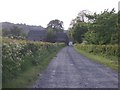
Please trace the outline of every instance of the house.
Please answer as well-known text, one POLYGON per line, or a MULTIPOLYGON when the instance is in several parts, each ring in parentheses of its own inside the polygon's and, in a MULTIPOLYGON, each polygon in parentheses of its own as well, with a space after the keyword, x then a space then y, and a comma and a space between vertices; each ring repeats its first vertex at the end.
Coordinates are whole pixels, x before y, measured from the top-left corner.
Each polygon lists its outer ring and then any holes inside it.
POLYGON ((69 41, 67 34, 63 32, 56 32, 56 36, 55 41, 58 42, 65 42, 67 44, 69 41))
POLYGON ((28 33, 27 39, 29 40, 36 41, 46 41, 46 39, 47 31, 45 30, 30 30, 28 33))
MULTIPOLYGON (((29 40, 36 41, 41 41, 46 42, 47 40, 47 30, 30 30, 28 33, 27 39, 29 40)), ((55 38, 53 42, 63 42, 67 44, 68 44, 69 40, 69 39, 66 33, 64 32, 55 32, 55 38)))

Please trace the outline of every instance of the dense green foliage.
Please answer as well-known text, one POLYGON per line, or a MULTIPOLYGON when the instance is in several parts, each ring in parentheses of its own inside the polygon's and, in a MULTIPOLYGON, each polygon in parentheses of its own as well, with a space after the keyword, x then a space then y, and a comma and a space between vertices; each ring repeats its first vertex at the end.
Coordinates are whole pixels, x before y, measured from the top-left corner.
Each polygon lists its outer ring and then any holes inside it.
POLYGON ((55 31, 63 31, 64 29, 63 25, 63 21, 61 21, 57 19, 53 20, 51 20, 47 25, 47 30, 49 28, 54 30, 55 31))
POLYGON ((81 42, 85 41, 89 44, 97 44, 95 45, 101 44, 99 45, 108 44, 117 44, 118 42, 118 36, 119 30, 117 25, 118 21, 118 13, 115 13, 115 11, 113 8, 111 11, 105 10, 99 14, 93 13, 95 14, 91 14, 86 12, 80 12, 82 13, 78 15, 75 20, 73 20, 71 25, 72 25, 69 31, 71 36, 75 42, 83 43, 81 42), (82 19, 80 18, 81 16, 82 18, 82 19), (84 25, 84 30, 83 28, 84 25))
POLYGON ((82 43, 84 38, 84 35, 88 30, 85 24, 81 22, 82 23, 79 23, 75 24, 73 28, 71 29, 69 33, 70 37, 73 37, 71 38, 75 41, 74 42, 82 43))
POLYGON ((74 42, 80 43, 82 44, 75 44, 74 48, 79 52, 84 55, 90 59, 100 63, 111 68, 115 70, 118 70, 118 58, 120 55, 119 50, 119 46, 116 44, 118 44, 120 39, 119 35, 120 33, 119 26, 120 28, 119 18, 119 14, 120 12, 116 13, 114 9, 110 10, 112 11, 105 10, 102 12, 98 14, 96 13, 92 13, 86 10, 81 11, 75 19, 73 20, 72 21, 70 25, 71 25, 69 29, 69 37, 71 37, 74 42), (83 28, 84 26, 84 30, 83 28))
POLYGON ((3 29, 2 32, 4 37, 6 37, 18 39, 25 39, 26 38, 26 34, 21 30, 23 29, 16 27, 18 26, 12 26, 14 27, 9 30, 3 29))
POLYGON ((79 48, 79 49, 89 53, 98 54, 100 54, 104 56, 113 56, 117 57, 118 55, 118 45, 86 45, 82 44, 84 45, 80 44, 76 44, 76 47, 79 48))
POLYGON ((3 45, 2 49, 3 53, 2 57, 3 69, 3 83, 11 80, 16 78, 21 73, 26 70, 31 68, 31 66, 33 66, 40 65, 43 61, 44 59, 45 61, 45 57, 47 57, 60 48, 64 46, 64 44, 60 43, 53 43, 55 44, 51 43, 35 42, 19 40, 8 39, 4 38, 3 41, 3 45))
POLYGON ((46 38, 48 42, 55 42, 55 33, 53 29, 49 28, 48 27, 47 34, 46 38))
POLYGON ((64 22, 57 19, 53 20, 51 20, 47 25, 46 30, 47 28, 47 32, 46 41, 49 42, 55 42, 56 37, 56 33, 59 32, 63 32, 64 30, 63 23, 64 22))

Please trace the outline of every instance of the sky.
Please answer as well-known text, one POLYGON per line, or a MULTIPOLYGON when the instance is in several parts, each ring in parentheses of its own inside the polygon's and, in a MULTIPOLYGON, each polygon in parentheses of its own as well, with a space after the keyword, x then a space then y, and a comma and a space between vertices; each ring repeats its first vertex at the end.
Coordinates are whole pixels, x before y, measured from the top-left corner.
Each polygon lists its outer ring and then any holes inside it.
POLYGON ((99 13, 105 9, 107 9, 112 10, 110 9, 115 8, 116 11, 118 11, 118 4, 119 0, 0 0, 0 22, 8 22, 17 23, 21 23, 29 25, 40 25, 44 27, 47 27, 47 25, 51 20, 58 19, 64 22, 64 28, 67 30, 72 19, 74 19, 80 11, 84 10, 88 10, 92 12, 96 12, 99 13))

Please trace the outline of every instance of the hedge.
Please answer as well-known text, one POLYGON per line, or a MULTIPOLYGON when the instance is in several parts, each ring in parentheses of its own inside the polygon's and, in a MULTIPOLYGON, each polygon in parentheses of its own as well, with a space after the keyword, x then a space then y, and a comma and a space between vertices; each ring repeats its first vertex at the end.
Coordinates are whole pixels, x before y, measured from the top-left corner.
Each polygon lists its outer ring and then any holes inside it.
POLYGON ((89 45, 79 44, 75 44, 75 46, 79 49, 89 53, 98 54, 109 56, 117 56, 118 58, 118 45, 89 45))
POLYGON ((2 47, 2 56, 3 72, 2 77, 3 75, 2 79, 4 83, 5 82, 11 79, 13 79, 19 75, 20 73, 29 68, 30 68, 31 65, 39 65, 39 63, 41 63, 43 59, 44 58, 51 54, 51 53, 56 51, 59 48, 63 47, 65 45, 62 43, 55 43, 39 42, 26 41, 20 40, 16 40, 8 39, 4 38, 3 40, 2 47))

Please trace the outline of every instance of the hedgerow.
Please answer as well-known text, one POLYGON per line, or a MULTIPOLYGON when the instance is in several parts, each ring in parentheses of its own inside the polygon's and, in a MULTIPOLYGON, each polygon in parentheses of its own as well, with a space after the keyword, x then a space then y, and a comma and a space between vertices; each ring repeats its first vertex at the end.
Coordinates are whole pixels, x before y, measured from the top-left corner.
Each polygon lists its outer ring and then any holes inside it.
POLYGON ((88 45, 76 44, 75 46, 79 49, 89 53, 98 54, 104 55, 107 56, 113 56, 117 57, 118 55, 118 45, 88 45))
POLYGON ((17 40, 9 39, 4 38, 2 44, 2 55, 3 73, 2 78, 3 82, 10 81, 10 80, 15 78, 16 77, 22 72, 25 70, 26 70, 32 66, 36 65, 40 65, 38 64, 42 63, 43 58, 47 57, 49 55, 53 52, 54 52, 59 48, 63 47, 65 45, 62 43, 54 43, 40 42, 36 42, 21 40, 17 40))

